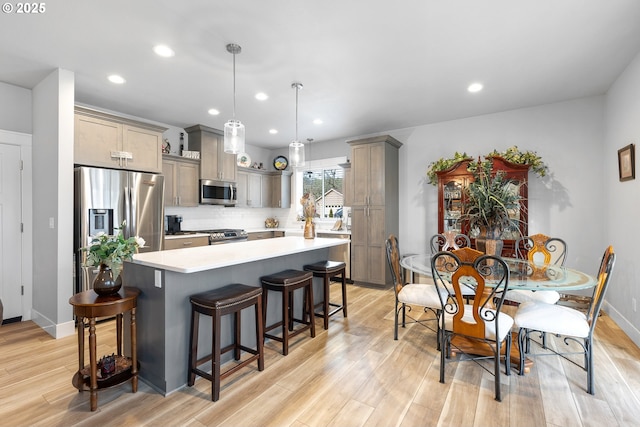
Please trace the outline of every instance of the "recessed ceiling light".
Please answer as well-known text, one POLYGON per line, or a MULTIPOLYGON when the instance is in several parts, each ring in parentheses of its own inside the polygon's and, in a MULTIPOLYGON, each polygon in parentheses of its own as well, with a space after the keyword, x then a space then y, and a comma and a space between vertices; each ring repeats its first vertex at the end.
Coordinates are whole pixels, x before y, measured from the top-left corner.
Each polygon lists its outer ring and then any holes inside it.
POLYGON ((218 115, 221 113, 216 109, 212 108, 208 110, 208 113, 211 115, 218 115))
POLYGON ((316 119, 314 119, 313 122, 314 124, 319 125, 323 123, 323 120, 318 118, 316 119))
POLYGON ((155 45, 153 49, 155 53, 159 56, 168 58, 170 57, 174 57, 175 53, 169 46, 163 45, 155 45))
POLYGON ((271 134, 277 134, 278 132, 278 130, 276 129, 270 129, 269 132, 271 134))
POLYGON ((472 83, 472 84, 468 86, 468 91, 473 93, 481 91, 483 89, 483 85, 480 83, 472 83))
POLYGON ((260 92, 256 94, 255 97, 257 100, 263 101, 268 99, 268 95, 262 92, 260 92))
POLYGON ((118 84, 122 84, 126 82, 126 81, 122 76, 113 74, 115 75, 112 75, 108 76, 108 80, 113 83, 118 84))

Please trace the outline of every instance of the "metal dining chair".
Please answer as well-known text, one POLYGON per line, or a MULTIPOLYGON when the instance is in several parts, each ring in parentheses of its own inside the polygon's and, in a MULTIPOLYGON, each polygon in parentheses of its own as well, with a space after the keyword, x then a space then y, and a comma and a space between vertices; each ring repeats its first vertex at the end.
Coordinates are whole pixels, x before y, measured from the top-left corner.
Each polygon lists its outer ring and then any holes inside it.
MULTIPOLYGON (((548 265, 563 266, 567 257, 567 245, 564 240, 556 237, 552 237, 542 234, 520 237, 516 242, 516 257, 520 259, 527 259, 542 265, 548 265)), ((560 298, 559 292, 555 291, 507 290, 505 300, 514 305, 530 301, 541 302, 549 304, 554 304, 558 302, 560 298)))
POLYGON ((392 234, 386 241, 386 250, 387 258, 393 282, 395 297, 394 336, 394 340, 398 340, 398 328, 400 319, 400 313, 402 313, 402 327, 404 328, 406 324, 406 318, 409 317, 413 323, 421 323, 436 320, 436 326, 440 315, 441 303, 435 285, 411 283, 406 283, 403 274, 403 270, 400 265, 400 254, 397 237, 392 234), (412 306, 418 306, 423 307, 424 312, 432 312, 436 317, 423 320, 418 320, 406 314, 412 310, 412 306))
POLYGON ((583 368, 587 373, 587 393, 594 395, 593 335, 599 314, 615 263, 615 254, 612 246, 609 246, 604 253, 597 278, 597 284, 595 288, 586 314, 575 309, 557 304, 553 305, 537 302, 528 302, 521 304, 515 315, 515 324, 519 328, 518 337, 520 348, 520 376, 524 373, 524 357, 525 352, 529 354, 529 336, 532 331, 554 334, 565 337, 563 341, 568 347, 572 341, 576 343, 581 347, 582 351, 577 352, 573 351, 559 352, 547 347, 545 348, 552 353, 542 353, 559 355, 583 368), (580 365, 566 356, 573 354, 584 354, 584 366, 580 365))
MULTIPOLYGON (((441 299, 442 311, 440 329, 441 362, 440 367, 440 382, 444 383, 446 359, 450 358, 451 347, 455 346, 461 353, 464 349, 455 345, 452 341, 454 337, 459 337, 482 347, 486 352, 488 347, 494 360, 495 390, 495 400, 501 401, 500 376, 500 359, 504 357, 506 376, 510 375, 511 329, 514 322, 512 317, 501 311, 509 279, 509 269, 504 260, 497 256, 484 254, 471 248, 462 248, 451 252, 441 251, 434 255, 431 260, 432 274, 440 295, 446 295, 441 299), (466 303, 460 291, 462 282, 473 281, 476 287, 476 296, 471 304, 466 303), (504 355, 500 355, 504 348, 504 355)), ((480 357, 486 360, 486 355, 480 357)))
MULTIPOLYGON (((453 230, 449 230, 442 233, 433 235, 430 240, 430 245, 431 253, 434 254, 440 251, 450 251, 466 247, 471 247, 471 243, 470 238, 466 235, 453 230)), ((463 284, 461 287, 462 296, 467 300, 467 302, 475 296, 475 290, 471 287, 463 284)))

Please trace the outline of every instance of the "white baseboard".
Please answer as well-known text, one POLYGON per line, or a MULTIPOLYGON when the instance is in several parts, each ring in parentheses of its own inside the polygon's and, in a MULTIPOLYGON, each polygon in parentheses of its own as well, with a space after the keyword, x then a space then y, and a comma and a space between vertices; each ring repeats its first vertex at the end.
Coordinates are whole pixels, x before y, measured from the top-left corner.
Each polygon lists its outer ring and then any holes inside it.
POLYGON ((45 316, 40 313, 36 310, 32 308, 31 313, 32 319, 30 319, 46 332, 54 338, 58 339, 75 334, 75 321, 70 321, 59 324, 56 324, 45 316))
POLYGON ((630 338, 636 345, 640 347, 640 331, 605 300, 603 304, 602 308, 615 322, 630 338))

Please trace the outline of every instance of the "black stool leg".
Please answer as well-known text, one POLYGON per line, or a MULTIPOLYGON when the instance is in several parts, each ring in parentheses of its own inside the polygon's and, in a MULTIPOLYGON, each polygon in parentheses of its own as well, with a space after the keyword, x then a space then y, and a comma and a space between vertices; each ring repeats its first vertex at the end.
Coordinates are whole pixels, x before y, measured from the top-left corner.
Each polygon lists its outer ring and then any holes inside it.
POLYGON ((219 400, 220 390, 220 373, 221 351, 220 327, 221 317, 219 309, 215 311, 212 316, 212 340, 213 344, 212 353, 212 370, 213 374, 212 389, 212 401, 216 401, 219 400))
POLYGON ((307 286, 305 287, 305 291, 308 287, 307 299, 307 303, 310 327, 311 331, 311 337, 314 338, 315 336, 315 320, 314 307, 313 284, 313 278, 311 277, 308 282, 307 286))
POLYGON ((256 344, 259 357, 258 358, 258 370, 263 372, 264 368, 264 327, 262 309, 262 298, 258 298, 255 305, 256 333, 256 344))
POLYGON ((198 337, 199 323, 199 314, 192 306, 191 324, 190 328, 191 332, 190 346, 189 351, 189 367, 188 386, 193 386, 195 382, 196 375, 194 370, 196 366, 197 358, 198 337))
POLYGON ((234 354, 235 360, 240 360, 241 356, 241 310, 235 311, 235 322, 234 329, 235 335, 234 350, 234 354))
POLYGON ((283 303, 282 312, 282 319, 283 323, 282 328, 283 354, 284 356, 288 355, 288 339, 289 335, 287 329, 291 327, 291 331, 293 328, 293 323, 289 317, 290 310, 292 309, 290 302, 291 295, 288 289, 283 289, 282 296, 282 305, 283 303))
POLYGON ((329 305, 330 293, 330 274, 327 273, 323 275, 324 299, 323 305, 323 309, 324 313, 323 312, 324 329, 327 330, 329 322, 329 311, 330 303, 329 305))
POLYGON ((347 315, 347 297, 346 278, 346 269, 342 271, 342 281, 341 285, 342 289, 342 297, 343 315, 346 319, 347 315))

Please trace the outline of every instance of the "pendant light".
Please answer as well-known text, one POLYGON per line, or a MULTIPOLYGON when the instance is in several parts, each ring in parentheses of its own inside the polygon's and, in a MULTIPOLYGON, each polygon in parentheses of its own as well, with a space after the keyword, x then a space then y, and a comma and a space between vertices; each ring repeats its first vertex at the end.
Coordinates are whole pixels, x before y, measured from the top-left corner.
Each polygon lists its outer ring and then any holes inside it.
POLYGON ((225 47, 229 53, 233 54, 233 118, 226 122, 224 126, 224 152, 234 154, 243 153, 245 150, 245 126, 240 121, 235 119, 235 113, 236 105, 235 100, 236 96, 235 73, 235 56, 241 52, 241 46, 234 44, 229 44, 225 47))
POLYGON ((305 155, 304 144, 298 140, 298 94, 299 90, 303 87, 302 83, 296 83, 292 83, 291 87, 296 90, 296 99, 295 122, 295 140, 289 144, 289 157, 290 163, 292 167, 299 167, 304 166, 305 162, 305 155))

